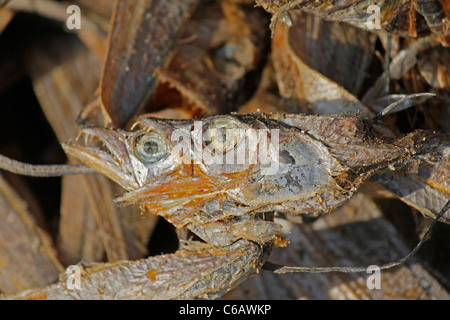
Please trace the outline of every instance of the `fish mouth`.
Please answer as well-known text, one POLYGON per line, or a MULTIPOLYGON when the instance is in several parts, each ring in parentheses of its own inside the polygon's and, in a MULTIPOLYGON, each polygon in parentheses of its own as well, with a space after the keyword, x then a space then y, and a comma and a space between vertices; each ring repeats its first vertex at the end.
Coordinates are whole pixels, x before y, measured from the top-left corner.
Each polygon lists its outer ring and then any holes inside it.
POLYGON ((133 190, 139 187, 139 185, 135 178, 130 158, 128 143, 129 137, 128 133, 120 130, 111 130, 103 128, 91 127, 87 127, 80 130, 79 136, 74 140, 68 141, 62 144, 64 151, 69 155, 79 160, 83 163, 95 169, 120 185, 127 190, 133 190))

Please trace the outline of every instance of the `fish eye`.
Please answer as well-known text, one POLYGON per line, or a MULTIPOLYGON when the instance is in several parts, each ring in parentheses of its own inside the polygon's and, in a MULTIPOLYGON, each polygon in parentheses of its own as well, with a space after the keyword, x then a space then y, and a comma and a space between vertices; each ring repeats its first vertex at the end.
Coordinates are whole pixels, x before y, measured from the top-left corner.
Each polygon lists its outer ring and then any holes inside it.
POLYGON ((145 164, 153 164, 158 162, 166 158, 169 153, 169 149, 167 144, 164 138, 158 134, 153 132, 143 134, 139 135, 135 140, 134 145, 134 150, 135 154, 139 160, 145 164))
POLYGON ((235 120, 228 118, 224 118, 218 119, 212 121, 207 125, 204 136, 205 145, 208 147, 223 153, 227 152, 235 147, 239 141, 241 136, 240 126, 238 124, 235 120))

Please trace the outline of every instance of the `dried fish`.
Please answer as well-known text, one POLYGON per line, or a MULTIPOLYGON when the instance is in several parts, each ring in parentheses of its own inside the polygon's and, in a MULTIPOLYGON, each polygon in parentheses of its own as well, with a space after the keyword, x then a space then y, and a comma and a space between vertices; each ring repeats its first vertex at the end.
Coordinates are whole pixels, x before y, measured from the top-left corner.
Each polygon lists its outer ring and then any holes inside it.
MULTIPOLYGON (((339 207, 353 195, 365 180, 375 173, 417 161, 419 155, 427 151, 427 144, 430 139, 447 139, 428 132, 417 131, 397 141, 384 137, 376 125, 352 117, 249 114, 245 115, 218 116, 207 119, 200 125, 188 120, 166 120, 142 116, 134 126, 135 131, 111 130, 100 128, 85 128, 81 134, 94 137, 93 144, 83 145, 74 141, 64 144, 66 152, 98 170, 129 191, 114 201, 121 205, 140 204, 151 213, 160 215, 179 228, 185 227, 198 236, 215 250, 222 250, 241 241, 252 241, 264 246, 282 246, 286 244, 280 234, 281 229, 266 212, 279 211, 294 214, 312 214, 319 215, 339 207), (271 165, 259 161, 250 163, 251 155, 242 163, 233 162, 232 152, 245 142, 246 138, 239 133, 242 129, 262 130, 267 133, 249 145, 251 150, 279 135, 278 153, 270 155, 271 165), (231 162, 211 162, 200 153, 199 146, 209 147, 203 137, 208 137, 215 150, 231 162), (223 132, 217 131, 226 127, 235 143, 223 145, 223 132), (94 141, 101 142, 99 146, 94 141)), ((228 285, 223 283, 210 290, 223 292, 234 286, 234 280, 228 285)), ((188 297, 203 297, 206 289, 199 290, 189 289, 188 297)), ((260 269, 256 266, 253 271, 241 276, 246 277, 260 269)), ((262 258, 261 252, 256 255, 257 262, 262 258)))
MULTIPOLYGON (((213 116, 204 120, 206 127, 222 126, 228 130, 259 129, 279 131, 280 146, 269 146, 280 149, 272 166, 253 166, 248 163, 240 164, 212 164, 189 162, 183 163, 169 151, 174 145, 172 134, 185 134, 181 139, 202 134, 202 127, 195 127, 195 121, 179 120, 165 120, 143 116, 135 125, 143 128, 134 132, 114 131, 98 128, 85 128, 80 134, 92 137, 106 145, 106 149, 83 146, 78 143, 64 143, 66 152, 111 178, 130 192, 115 200, 120 204, 138 204, 146 206, 151 212, 162 215, 179 228, 191 224, 219 220, 224 217, 205 218, 195 215, 196 211, 209 211, 207 204, 213 198, 222 200, 217 205, 228 206, 225 215, 242 216, 255 210, 277 211, 301 213, 316 213, 332 210, 353 194, 361 183, 381 166, 404 161, 420 150, 420 141, 429 139, 427 134, 419 132, 393 143, 384 141, 376 127, 351 117, 286 115, 276 116, 256 115, 213 116), (154 150, 162 155, 150 160, 138 155, 154 150), (151 149, 140 149, 139 144, 152 145, 151 149), (317 165, 312 165, 311 160, 317 156, 317 165), (307 130, 307 135, 298 129, 307 130), (139 139, 144 134, 145 142, 139 139), (280 194, 273 192, 278 189, 280 194), (271 175, 269 170, 275 170, 271 175)), ((189 149, 180 151, 185 155, 189 154, 195 159, 204 156, 189 149)), ((225 150, 235 150, 231 144, 225 150)), ((247 148, 257 148, 257 143, 247 148)), ((238 142, 241 136, 235 136, 238 142)), ((244 155, 247 160, 250 155, 244 155)))
POLYGON ((146 104, 153 93, 158 81, 153 74, 155 70, 164 66, 168 58, 175 46, 186 21, 190 16, 196 5, 197 0, 185 1, 174 0, 166 1, 130 1, 117 1, 114 10, 112 27, 109 36, 109 49, 102 75, 100 94, 104 117, 106 126, 122 127, 141 108, 146 104))
MULTIPOLYGON (((368 78, 370 81, 370 74, 369 67, 371 66, 375 56, 375 44, 377 39, 377 35, 368 31, 361 30, 351 25, 334 21, 328 21, 314 15, 299 11, 294 11, 289 14, 292 21, 292 27, 288 28, 278 27, 276 32, 287 33, 287 44, 291 48, 293 53, 305 64, 341 86, 353 95, 358 96, 363 88, 364 83, 368 78)), ((284 47, 279 47, 273 42, 272 51, 283 51, 284 47)))
POLYGON ((449 31, 448 26, 450 13, 448 5, 443 5, 440 0, 417 0, 403 1, 399 0, 391 1, 386 0, 380 1, 355 1, 351 0, 337 1, 290 0, 256 0, 256 3, 269 12, 273 14, 271 28, 273 32, 278 18, 283 21, 291 21, 287 13, 291 10, 301 10, 318 15, 326 19, 349 23, 361 28, 368 30, 385 30, 406 37, 416 36, 427 30, 433 32, 439 38, 443 45, 449 45, 449 31), (417 19, 416 11, 425 19, 417 19))
MULTIPOLYGON (((435 217, 436 213, 443 207, 450 197, 450 144, 448 139, 441 139, 435 140, 431 139, 428 143, 426 154, 432 159, 423 159, 422 161, 408 164, 395 172, 388 172, 382 175, 377 174, 371 179, 398 196, 405 202, 411 206, 416 208, 424 214, 431 217, 435 217)), ((448 214, 446 217, 447 221, 450 217, 448 214)))
POLYGON ((2 293, 12 293, 28 289, 43 287, 57 281, 59 273, 63 271, 63 267, 58 261, 57 256, 50 239, 48 235, 36 225, 36 223, 32 216, 24 204, 24 202, 0 175, 0 217, 2 221, 0 229, 0 289, 2 293), (26 268, 20 267, 26 264, 26 268))
MULTIPOLYGON (((384 212, 380 208, 380 203, 370 196, 373 192, 372 186, 366 185, 343 206, 331 214, 324 215, 314 223, 293 223, 280 218, 276 220, 283 224, 283 230, 289 234, 289 246, 282 248, 274 248, 269 260, 283 265, 298 266, 358 266, 385 263, 396 260, 410 252, 398 230, 383 216, 384 212)), ((317 273, 275 274, 264 270, 256 276, 246 280, 239 287, 223 296, 224 299, 241 300, 258 299, 281 300, 303 299, 322 300, 330 299, 349 300, 371 300, 394 299, 422 300, 426 299, 447 300, 450 296, 423 265, 417 255, 407 263, 395 268, 383 271, 381 277, 381 290, 370 289, 366 283, 372 274, 364 273, 317 273)), ((397 214, 398 207, 391 207, 391 211, 397 214)))
POLYGON ((450 48, 435 47, 426 51, 419 56, 418 66, 420 73, 425 80, 432 88, 439 89, 444 89, 449 90, 450 86, 450 71, 448 70, 450 65, 450 48))
POLYGON ((244 279, 260 268, 267 255, 267 249, 249 241, 241 240, 227 247, 217 248, 209 248, 200 243, 191 243, 190 248, 197 251, 180 250, 173 254, 153 257, 144 260, 111 264, 105 264, 80 271, 80 277, 79 288, 74 288, 67 278, 58 283, 39 290, 30 290, 14 295, 8 296, 9 299, 95 299, 159 299, 163 300, 172 299, 217 298, 224 292, 237 285, 244 279))
MULTIPOLYGON (((309 113, 312 109, 315 113, 322 114, 341 114, 352 115, 364 111, 370 117, 372 114, 356 97, 336 83, 302 61, 297 51, 294 51, 293 44, 299 40, 296 38, 291 38, 292 33, 289 29, 280 27, 276 29, 272 40, 273 58, 275 72, 280 95, 285 98, 293 100, 295 105, 300 106, 303 110, 295 110, 298 112, 309 113)), ((334 77, 339 78, 342 74, 337 73, 334 77)), ((301 25, 296 25, 297 29, 301 25)))

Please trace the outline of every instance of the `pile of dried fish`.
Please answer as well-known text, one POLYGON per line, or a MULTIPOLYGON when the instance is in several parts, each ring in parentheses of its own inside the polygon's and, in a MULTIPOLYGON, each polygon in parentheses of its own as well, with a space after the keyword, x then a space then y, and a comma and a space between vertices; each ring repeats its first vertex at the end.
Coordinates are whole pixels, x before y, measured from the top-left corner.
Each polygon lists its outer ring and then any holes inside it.
POLYGON ((384 1, 236 0, 147 0, 55 1, 10 0, 0 4, 0 45, 6 49, 0 52, 0 99, 5 125, 1 125, 0 155, 34 164, 85 164, 97 170, 96 174, 66 175, 59 179, 26 178, 3 171, 0 181, 0 285, 0 297, 26 299, 192 299, 196 298, 281 299, 449 299, 450 265, 449 231, 450 211, 443 210, 450 198, 450 2, 445 0, 384 1), (422 236, 425 226, 441 213, 425 249, 404 264, 381 272, 381 289, 368 286, 365 273, 320 273, 274 274, 275 265, 315 267, 386 265, 407 255, 422 236))

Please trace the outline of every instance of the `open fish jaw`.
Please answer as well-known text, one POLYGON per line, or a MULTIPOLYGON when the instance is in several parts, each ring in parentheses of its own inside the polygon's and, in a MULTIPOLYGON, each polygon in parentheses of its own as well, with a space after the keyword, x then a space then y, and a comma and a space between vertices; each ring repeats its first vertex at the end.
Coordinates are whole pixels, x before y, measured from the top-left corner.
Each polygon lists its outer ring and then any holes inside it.
POLYGON ((87 165, 90 166, 128 190, 134 189, 138 187, 129 158, 127 143, 127 137, 123 132, 116 130, 115 131, 102 128, 83 128, 80 133, 76 141, 70 141, 63 143, 63 148, 67 154, 78 159, 87 165))

